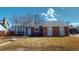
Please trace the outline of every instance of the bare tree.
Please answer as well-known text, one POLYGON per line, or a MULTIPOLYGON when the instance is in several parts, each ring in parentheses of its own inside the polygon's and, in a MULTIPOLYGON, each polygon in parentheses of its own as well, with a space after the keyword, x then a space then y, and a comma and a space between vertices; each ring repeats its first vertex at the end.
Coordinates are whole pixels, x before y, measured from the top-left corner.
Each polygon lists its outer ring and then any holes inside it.
POLYGON ((36 27, 38 25, 42 23, 40 22, 42 22, 39 14, 32 14, 30 13, 25 15, 19 16, 15 16, 17 15, 13 16, 13 21, 14 19, 15 24, 19 24, 26 25, 31 24, 35 24, 36 27))
POLYGON ((42 22, 39 14, 35 14, 34 17, 34 22, 35 26, 40 25, 42 22))
POLYGON ((18 22, 18 19, 16 15, 12 16, 14 23, 15 24, 19 23, 18 22))

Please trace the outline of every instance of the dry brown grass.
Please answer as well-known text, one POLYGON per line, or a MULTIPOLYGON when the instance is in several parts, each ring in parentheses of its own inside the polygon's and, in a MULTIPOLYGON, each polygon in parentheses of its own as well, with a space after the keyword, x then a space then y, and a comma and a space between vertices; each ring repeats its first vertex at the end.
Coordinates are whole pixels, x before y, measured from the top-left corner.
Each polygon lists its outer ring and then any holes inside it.
POLYGON ((10 44, 6 45, 2 47, 0 47, 0 50, 11 50, 9 51, 15 50, 13 51, 19 50, 17 51, 21 50, 25 50, 36 51, 53 51, 51 50, 58 51, 68 51, 79 50, 79 38, 75 37, 16 37, 17 40, 13 42, 10 44))
POLYGON ((0 36, 0 44, 5 42, 9 41, 10 38, 8 37, 0 36))

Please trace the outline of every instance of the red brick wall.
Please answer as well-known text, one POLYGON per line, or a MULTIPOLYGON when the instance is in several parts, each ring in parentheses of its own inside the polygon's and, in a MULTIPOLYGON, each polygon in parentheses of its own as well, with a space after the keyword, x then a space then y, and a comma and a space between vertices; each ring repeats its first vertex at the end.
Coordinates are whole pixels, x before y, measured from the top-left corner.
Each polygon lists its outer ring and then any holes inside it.
POLYGON ((69 36, 69 28, 68 27, 64 27, 65 35, 65 36, 69 36))
POLYGON ((31 27, 31 34, 34 35, 34 27, 31 27))
POLYGON ((40 33, 42 37, 43 35, 43 27, 40 27, 40 33))
POLYGON ((15 32, 17 31, 7 31, 6 35, 9 36, 15 36, 17 34, 15 32))
POLYGON ((60 36, 60 34, 59 27, 53 27, 53 31, 51 32, 53 32, 53 36, 60 36))
POLYGON ((42 31, 43 35, 43 36, 47 36, 47 27, 43 27, 42 29, 43 33, 42 31))
POLYGON ((40 36, 41 34, 41 28, 40 26, 39 32, 35 32, 35 27, 32 27, 32 35, 36 36, 40 36))
POLYGON ((26 35, 27 33, 27 26, 26 28, 26 35))

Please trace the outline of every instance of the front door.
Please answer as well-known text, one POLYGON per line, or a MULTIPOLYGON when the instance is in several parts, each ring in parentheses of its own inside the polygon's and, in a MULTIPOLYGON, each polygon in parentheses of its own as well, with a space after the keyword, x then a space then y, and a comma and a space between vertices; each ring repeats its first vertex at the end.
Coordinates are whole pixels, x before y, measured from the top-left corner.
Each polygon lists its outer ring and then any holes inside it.
POLYGON ((48 36, 52 36, 52 28, 50 27, 49 26, 47 30, 48 36))
POLYGON ((27 28, 27 35, 31 35, 31 28, 27 28))

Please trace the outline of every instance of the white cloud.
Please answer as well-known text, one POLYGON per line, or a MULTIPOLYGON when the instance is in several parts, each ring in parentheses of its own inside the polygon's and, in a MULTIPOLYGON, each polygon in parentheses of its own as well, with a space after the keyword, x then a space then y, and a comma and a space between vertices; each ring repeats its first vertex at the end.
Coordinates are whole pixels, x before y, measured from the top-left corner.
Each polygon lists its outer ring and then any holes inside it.
POLYGON ((58 14, 55 13, 54 15, 56 16, 58 14))
POLYGON ((43 15, 47 17, 47 14, 43 13, 40 15, 43 15))
POLYGON ((48 13, 43 13, 40 15, 44 15, 46 17, 46 21, 57 21, 57 18, 55 17, 56 15, 55 10, 53 8, 49 8, 47 12, 48 13))
POLYGON ((54 9, 50 8, 49 8, 47 12, 47 15, 53 17, 54 17, 54 11, 55 13, 54 9))

